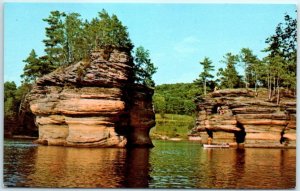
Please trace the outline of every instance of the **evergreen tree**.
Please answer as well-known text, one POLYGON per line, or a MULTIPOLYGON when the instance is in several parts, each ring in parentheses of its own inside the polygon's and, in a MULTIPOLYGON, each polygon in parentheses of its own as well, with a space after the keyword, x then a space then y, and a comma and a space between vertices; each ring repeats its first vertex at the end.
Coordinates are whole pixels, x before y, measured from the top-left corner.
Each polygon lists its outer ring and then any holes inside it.
POLYGON ((111 17, 104 9, 99 13, 100 20, 98 24, 97 36, 98 40, 99 38, 97 46, 100 48, 108 49, 109 50, 113 48, 119 48, 128 50, 132 50, 133 46, 133 45, 129 37, 129 33, 127 31, 127 27, 123 25, 121 21, 120 21, 114 13, 111 17))
POLYGON ((220 79, 220 86, 223 88, 237 88, 240 86, 241 80, 241 76, 239 76, 236 70, 235 65, 237 64, 238 60, 238 56, 234 55, 230 53, 228 53, 224 56, 224 60, 220 62, 222 62, 226 64, 226 69, 220 68, 217 74, 217 76, 220 76, 219 81, 220 79))
POLYGON ((53 12, 50 12, 50 16, 47 18, 43 19, 43 21, 47 22, 49 26, 45 28, 46 32, 46 36, 47 38, 43 41, 45 45, 45 51, 48 57, 48 63, 56 68, 63 64, 67 63, 68 59, 64 53, 64 47, 63 47, 65 43, 64 28, 63 18, 67 15, 63 12, 55 11, 51 11, 53 12))
POLYGON ((251 87, 255 87, 255 91, 256 90, 260 74, 261 67, 261 63, 257 57, 257 56, 253 54, 252 50, 248 48, 242 48, 242 49, 240 53, 240 61, 244 63, 244 76, 245 84, 246 88, 251 87))
POLYGON ((280 97, 280 86, 284 84, 287 88, 296 89, 296 61, 297 41, 297 37, 296 33, 297 29, 297 24, 296 19, 291 18, 289 15, 285 15, 285 23, 279 23, 276 28, 275 34, 266 39, 266 43, 269 45, 264 49, 264 52, 268 52, 268 56, 264 59, 266 66, 268 75, 269 100, 277 92, 277 103, 279 103, 280 97))
POLYGON ((26 82, 33 82, 37 79, 36 78, 41 76, 42 74, 42 68, 43 70, 40 59, 37 56, 34 49, 33 48, 29 55, 25 60, 22 61, 26 63, 26 64, 23 70, 23 74, 21 76, 25 81, 26 82))
POLYGON ((199 78, 194 81, 194 83, 203 85, 204 94, 205 96, 207 91, 207 87, 208 79, 214 78, 213 77, 213 75, 209 72, 214 71, 214 66, 212 65, 212 61, 207 57, 206 56, 202 62, 200 62, 200 66, 201 64, 203 68, 203 71, 200 73, 199 78))
POLYGON ((100 22, 98 18, 96 17, 97 18, 93 18, 90 22, 87 20, 86 19, 83 25, 83 29, 85 32, 83 33, 84 37, 84 43, 86 43, 86 48, 87 54, 93 50, 96 50, 99 41, 98 30, 100 27, 99 21, 100 22))
POLYGON ((83 32, 82 27, 83 29, 83 24, 81 20, 79 19, 80 15, 81 14, 75 13, 71 13, 67 15, 66 14, 64 25, 64 39, 65 37, 64 44, 65 56, 67 59, 67 63, 71 63, 79 61, 85 57, 84 53, 82 53, 84 49, 86 49, 83 37, 83 32))
POLYGON ((145 48, 141 46, 137 48, 135 52, 134 62, 135 64, 133 68, 134 74, 134 81, 137 83, 143 84, 149 87, 153 87, 156 85, 155 84, 152 78, 153 74, 156 73, 157 69, 151 61, 149 51, 144 49, 145 48))

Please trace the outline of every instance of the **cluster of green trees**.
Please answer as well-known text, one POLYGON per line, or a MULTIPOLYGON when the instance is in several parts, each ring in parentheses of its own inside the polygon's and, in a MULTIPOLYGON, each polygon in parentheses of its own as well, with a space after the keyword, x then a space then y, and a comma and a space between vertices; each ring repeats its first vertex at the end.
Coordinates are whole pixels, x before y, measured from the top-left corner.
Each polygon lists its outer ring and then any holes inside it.
POLYGON ((297 19, 285 14, 284 23, 279 23, 277 26, 274 34, 265 40, 267 47, 262 51, 267 53, 267 56, 261 59, 256 56, 250 48, 242 48, 238 54, 229 53, 225 54, 221 62, 225 64, 226 68, 219 68, 217 71, 217 75, 216 79, 212 73, 215 69, 215 66, 208 56, 204 58, 200 63, 202 70, 197 79, 195 79, 193 83, 167 84, 156 86, 154 97, 154 101, 155 111, 163 116, 166 113, 192 115, 195 108, 194 103, 195 96, 204 95, 204 96, 215 89, 234 88, 252 88, 256 91, 258 87, 268 88, 269 94, 268 98, 270 100, 275 97, 278 104, 280 100, 280 91, 283 88, 296 92, 296 66, 297 44, 297 19), (239 64, 243 69, 243 74, 239 74, 236 68, 239 64))
MULTIPOLYGON (((78 13, 71 13, 67 14, 63 12, 55 11, 50 12, 49 18, 42 19, 49 25, 45 29, 45 33, 46 37, 43 41, 45 47, 44 51, 46 55, 40 56, 37 55, 33 48, 28 57, 24 61, 26 64, 24 68, 24 72, 21 76, 25 82, 30 83, 34 82, 37 78, 49 73, 61 66, 66 66, 79 61, 89 59, 90 52, 94 50, 103 49, 109 52, 115 49, 124 50, 128 52, 133 51, 134 46, 129 37, 127 27, 123 25, 116 15, 112 14, 111 17, 104 9, 98 13, 98 17, 94 18, 90 21, 87 20, 83 21, 78 13)), ((151 61, 149 51, 140 46, 136 49, 134 58, 135 64, 134 70, 136 83, 141 83, 149 86, 154 87, 154 81, 152 80, 152 76, 157 70, 151 61)))
POLYGON ((24 97, 31 87, 31 84, 23 83, 21 86, 17 87, 15 83, 16 82, 12 82, 8 81, 4 83, 4 109, 5 119, 8 120, 16 120, 16 119, 18 115, 20 105, 24 97))
POLYGON ((23 70, 21 86, 17 88, 14 82, 5 82, 4 88, 5 94, 4 107, 5 105, 5 119, 16 118, 21 101, 29 91, 33 83, 40 77, 53 71, 59 67, 64 67, 82 60, 88 60, 91 52, 96 50, 103 49, 109 53, 114 49, 128 52, 132 54, 134 63, 132 80, 136 83, 145 85, 151 88, 155 86, 152 76, 157 70, 150 58, 150 54, 148 50, 141 46, 137 47, 134 51, 134 46, 130 38, 127 29, 118 18, 115 14, 110 15, 104 10, 98 13, 98 17, 94 18, 90 21, 81 19, 78 13, 67 13, 56 11, 51 11, 48 18, 42 19, 48 24, 45 29, 44 50, 45 54, 39 57, 33 48, 28 57, 22 61, 26 63, 23 70))
POLYGON ((176 84, 169 84, 157 85, 155 88, 155 93, 153 98, 155 111, 156 113, 160 113, 163 118, 165 113, 191 115, 193 114, 195 110, 195 106, 194 99, 199 92, 199 89, 196 84, 192 83, 178 83, 176 84))
POLYGON ((217 74, 218 78, 214 80, 211 72, 214 71, 214 66, 209 58, 205 57, 200 63, 204 70, 200 73, 199 78, 194 81, 203 91, 204 96, 207 90, 212 91, 215 87, 220 88, 254 88, 256 91, 258 87, 264 87, 269 89, 269 98, 271 101, 272 96, 277 96, 277 104, 280 100, 280 91, 283 87, 287 89, 295 91, 296 87, 296 66, 297 44, 297 19, 285 14, 284 23, 279 23, 275 30, 275 34, 266 39, 267 47, 262 51, 267 53, 267 56, 261 59, 256 56, 250 48, 242 48, 239 54, 236 55, 229 52, 223 58, 222 62, 226 64, 226 68, 219 68, 217 74), (237 72, 236 67, 238 64, 242 65, 245 73, 242 75, 237 72))
POLYGON ((108 50, 115 48, 124 49, 131 51, 133 47, 133 45, 130 39, 127 31, 127 27, 123 26, 115 14, 111 16, 104 10, 98 13, 98 17, 94 18, 90 21, 87 20, 83 21, 78 13, 71 13, 67 14, 63 12, 55 11, 50 12, 49 18, 42 19, 49 25, 45 29, 45 33, 46 37, 43 41, 45 47, 44 51, 45 55, 39 57, 33 48, 27 59, 23 61, 27 63, 24 68, 24 73, 21 77, 27 82, 33 82, 37 78, 46 74, 61 66, 68 65, 81 60, 88 59, 91 51, 102 48, 108 50))

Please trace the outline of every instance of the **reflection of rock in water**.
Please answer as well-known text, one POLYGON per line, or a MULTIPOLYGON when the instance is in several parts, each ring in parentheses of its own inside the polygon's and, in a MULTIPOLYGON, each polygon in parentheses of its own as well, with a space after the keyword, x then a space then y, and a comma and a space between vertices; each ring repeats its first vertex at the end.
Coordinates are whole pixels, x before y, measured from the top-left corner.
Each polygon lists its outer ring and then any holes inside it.
POLYGON ((149 151, 151 151, 147 148, 134 148, 132 149, 128 149, 127 152, 126 161, 125 182, 125 187, 132 188, 147 188, 149 185, 149 181, 151 178, 149 174, 150 169, 149 158, 149 151))
POLYGON ((236 158, 235 156, 235 167, 234 169, 236 170, 236 174, 238 174, 240 179, 242 179, 244 175, 245 169, 245 159, 246 153, 244 148, 238 148, 234 151, 236 151, 235 154, 236 158))
POLYGON ((109 148, 104 149, 74 148, 39 146, 37 149, 37 157, 35 161, 35 172, 28 177, 28 185, 33 185, 36 187, 70 187, 93 188, 114 188, 123 187, 122 183, 124 179, 124 174, 126 151, 125 149, 109 148))

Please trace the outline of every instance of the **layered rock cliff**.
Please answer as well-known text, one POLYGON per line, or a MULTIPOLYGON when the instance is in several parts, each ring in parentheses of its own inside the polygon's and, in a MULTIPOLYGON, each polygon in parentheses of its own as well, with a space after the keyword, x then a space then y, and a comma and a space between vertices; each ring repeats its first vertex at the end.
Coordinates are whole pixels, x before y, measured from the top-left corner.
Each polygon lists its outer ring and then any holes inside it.
POLYGON ((296 99, 285 99, 278 105, 267 100, 257 95, 254 91, 243 89, 238 89, 236 90, 219 90, 213 92, 204 98, 199 98, 197 101, 197 116, 195 129, 201 134, 203 143, 212 141, 216 143, 226 142, 237 143, 242 143, 246 146, 253 147, 278 147, 287 146, 294 147, 296 144, 296 99))
POLYGON ((132 78, 132 59, 129 53, 116 50, 109 52, 102 50, 92 52, 89 61, 83 61, 64 68, 60 68, 53 72, 37 80, 36 84, 30 93, 27 97, 32 112, 36 117, 35 121, 39 131, 39 136, 38 143, 50 145, 57 145, 85 147, 112 147, 137 146, 153 146, 149 136, 150 128, 155 125, 155 116, 153 111, 152 102, 153 89, 133 83, 132 78))

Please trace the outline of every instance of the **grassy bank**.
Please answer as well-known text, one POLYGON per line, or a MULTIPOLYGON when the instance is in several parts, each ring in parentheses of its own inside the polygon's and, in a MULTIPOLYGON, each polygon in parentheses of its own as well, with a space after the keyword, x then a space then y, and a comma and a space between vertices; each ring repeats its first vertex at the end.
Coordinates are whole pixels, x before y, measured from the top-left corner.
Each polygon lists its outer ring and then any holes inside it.
POLYGON ((166 136, 170 138, 178 138, 187 139, 187 135, 190 129, 192 129, 194 125, 194 117, 192 116, 185 115, 169 114, 165 114, 163 119, 160 114, 156 114, 156 125, 155 127, 151 129, 150 136, 154 139, 161 138, 161 136, 166 136))

